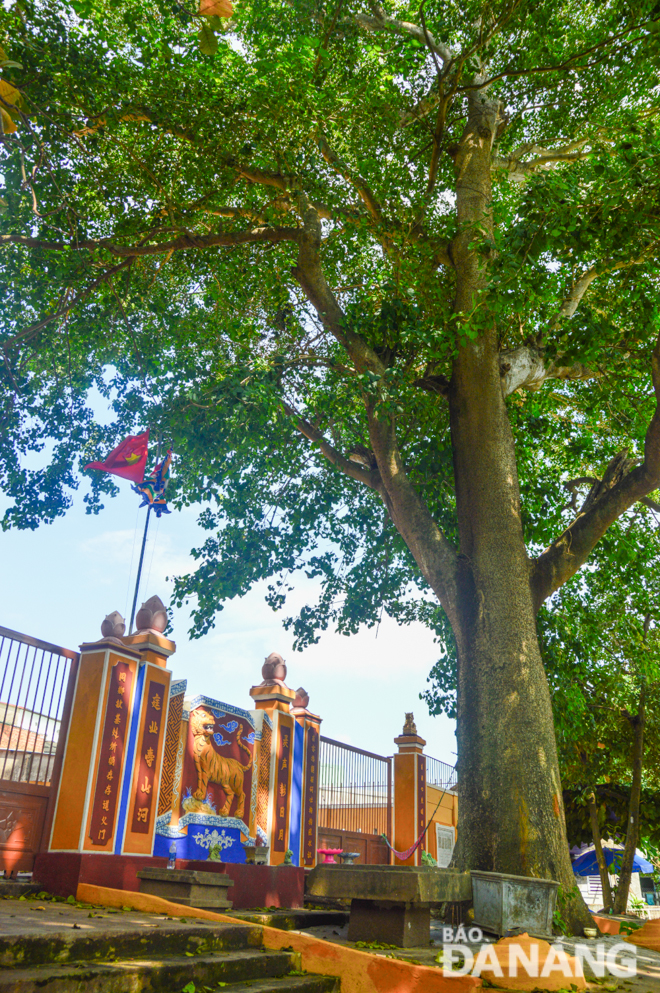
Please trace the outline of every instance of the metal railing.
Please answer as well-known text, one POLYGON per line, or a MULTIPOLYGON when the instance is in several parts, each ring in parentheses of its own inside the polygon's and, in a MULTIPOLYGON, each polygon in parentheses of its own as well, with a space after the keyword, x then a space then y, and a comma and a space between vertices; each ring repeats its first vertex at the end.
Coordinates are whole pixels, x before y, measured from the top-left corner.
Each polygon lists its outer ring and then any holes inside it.
POLYGON ((392 770, 391 759, 321 736, 320 741, 319 780, 319 827, 368 834, 391 834, 392 790, 392 770))
POLYGON ((48 785, 52 777, 71 663, 79 658, 77 653, 19 633, 0 626, 0 780, 48 785))
POLYGON ((426 756, 426 785, 432 787, 444 790, 451 790, 456 784, 456 770, 454 766, 429 756, 426 756))

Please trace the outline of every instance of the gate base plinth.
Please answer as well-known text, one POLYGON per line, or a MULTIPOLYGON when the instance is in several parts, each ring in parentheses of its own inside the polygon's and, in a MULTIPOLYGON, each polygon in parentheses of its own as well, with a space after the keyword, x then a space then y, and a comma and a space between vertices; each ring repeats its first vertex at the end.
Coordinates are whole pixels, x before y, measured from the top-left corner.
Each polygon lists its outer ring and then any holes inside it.
POLYGON ((361 941, 395 945, 404 948, 424 946, 428 948, 430 935, 430 906, 426 905, 391 902, 382 903, 371 900, 352 899, 348 935, 348 941, 361 941))
POLYGON ((227 899, 227 889, 234 885, 234 881, 224 873, 219 873, 190 870, 147 868, 138 870, 137 875, 141 880, 140 891, 188 906, 217 911, 232 909, 232 901, 227 899))

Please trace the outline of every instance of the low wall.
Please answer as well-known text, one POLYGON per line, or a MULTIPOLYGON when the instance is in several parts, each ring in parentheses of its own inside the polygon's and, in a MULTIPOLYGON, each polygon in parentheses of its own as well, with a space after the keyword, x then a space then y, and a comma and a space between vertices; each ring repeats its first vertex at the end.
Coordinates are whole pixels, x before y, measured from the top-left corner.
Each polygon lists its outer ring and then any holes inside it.
MULTIPOLYGON (((75 895, 80 884, 108 887, 127 892, 140 892, 140 882, 137 873, 140 869, 151 867, 165 868, 168 862, 165 858, 143 856, 107 856, 95 854, 54 852, 36 855, 33 878, 49 893, 65 897, 75 895)), ((276 908, 295 909, 303 907, 304 891, 304 869, 294 866, 272 866, 185 860, 176 860, 176 868, 226 873, 234 880, 234 886, 230 888, 228 896, 235 909, 276 908)))

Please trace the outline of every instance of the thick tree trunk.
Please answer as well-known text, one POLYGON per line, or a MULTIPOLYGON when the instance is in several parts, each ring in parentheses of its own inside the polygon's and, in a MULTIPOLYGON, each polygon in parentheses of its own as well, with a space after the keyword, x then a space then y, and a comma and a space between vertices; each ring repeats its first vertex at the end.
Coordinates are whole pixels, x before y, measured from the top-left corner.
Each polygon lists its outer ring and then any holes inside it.
POLYGON ((628 823, 624 850, 614 904, 614 913, 621 914, 626 913, 634 858, 639 837, 639 815, 643 764, 644 744, 645 702, 646 687, 644 682, 641 690, 637 715, 628 717, 633 729, 632 781, 629 804, 628 823))
POLYGON ((459 348, 452 375, 449 398, 460 543, 456 635, 458 650, 458 752, 459 824, 457 860, 460 866, 558 880, 562 886, 563 914, 576 931, 592 922, 575 884, 568 849, 550 695, 539 648, 520 513, 519 487, 513 438, 501 388, 495 320, 488 320, 487 277, 482 253, 474 250, 474 241, 492 238, 490 159, 498 112, 497 103, 478 94, 472 97, 469 121, 456 154, 458 233, 452 247, 457 277, 456 311, 465 319, 475 311, 479 318, 478 332, 459 348))
POLYGON ((601 882, 604 910, 607 912, 611 912, 613 908, 613 901, 608 868, 604 856, 598 819, 598 809, 595 800, 595 794, 591 793, 587 799, 587 803, 594 846, 601 882))

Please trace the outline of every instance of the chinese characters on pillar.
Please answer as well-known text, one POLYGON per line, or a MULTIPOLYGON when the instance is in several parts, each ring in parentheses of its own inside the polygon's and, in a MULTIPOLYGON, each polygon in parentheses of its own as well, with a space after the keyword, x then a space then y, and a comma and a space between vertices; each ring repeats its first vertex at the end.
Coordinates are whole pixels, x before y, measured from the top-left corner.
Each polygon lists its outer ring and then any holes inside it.
POLYGON ((301 834, 303 846, 303 866, 314 866, 316 858, 317 801, 318 793, 318 751, 319 735, 317 727, 307 726, 306 734, 305 768, 301 834))
POLYGON ((154 792, 158 789, 155 764, 163 724, 167 715, 167 699, 165 695, 165 689, 161 683, 150 679, 146 692, 144 712, 145 716, 139 753, 138 774, 132 825, 132 832, 148 834, 151 828, 152 806, 155 810, 154 792))
POLYGON ((102 736, 98 770, 91 817, 89 836, 93 845, 106 846, 113 836, 123 763, 123 754, 130 716, 130 705, 133 674, 128 663, 119 661, 111 669, 110 685, 102 736))
POLYGON ((273 852, 285 852, 288 845, 287 833, 289 808, 289 788, 293 730, 291 726, 280 718, 278 730, 277 766, 275 780, 274 819, 273 852))
MULTIPOLYGON (((417 765, 417 836, 419 837, 424 831, 426 827, 426 757, 423 755, 416 755, 417 765)), ((419 859, 421 860, 421 849, 427 849, 427 840, 425 840, 420 847, 419 859)))

